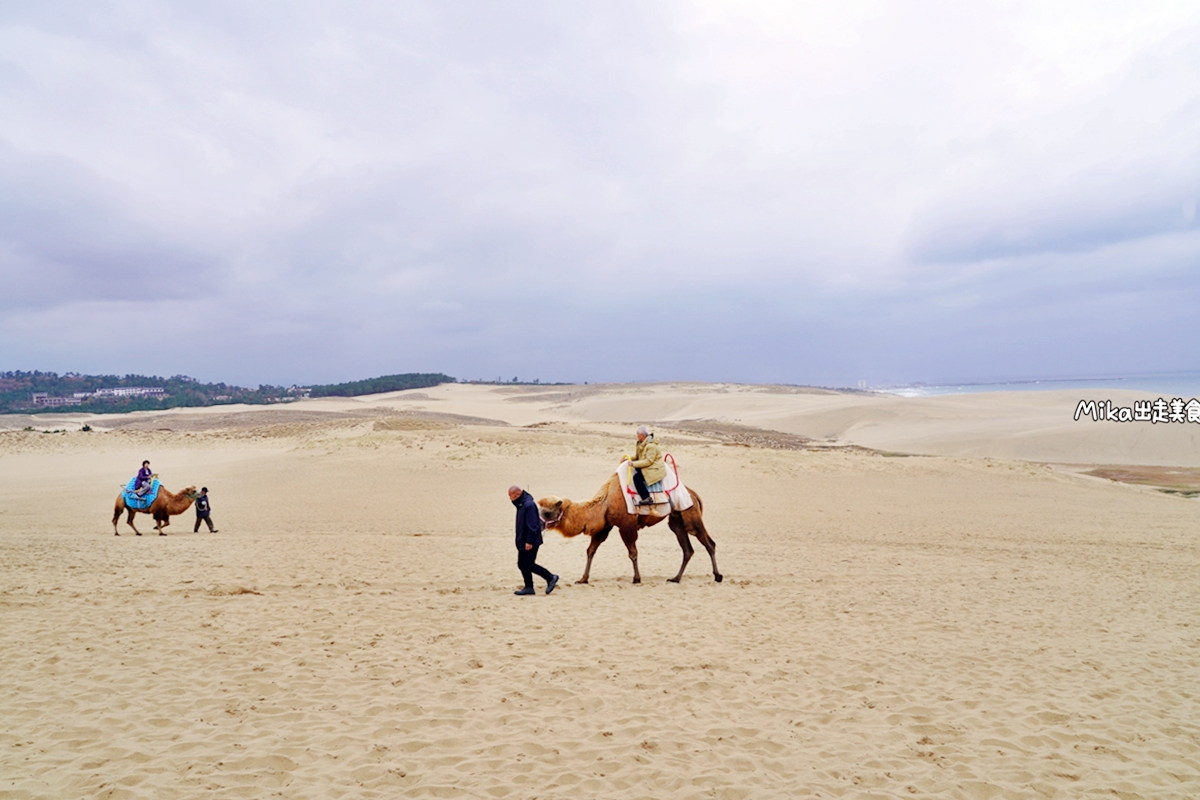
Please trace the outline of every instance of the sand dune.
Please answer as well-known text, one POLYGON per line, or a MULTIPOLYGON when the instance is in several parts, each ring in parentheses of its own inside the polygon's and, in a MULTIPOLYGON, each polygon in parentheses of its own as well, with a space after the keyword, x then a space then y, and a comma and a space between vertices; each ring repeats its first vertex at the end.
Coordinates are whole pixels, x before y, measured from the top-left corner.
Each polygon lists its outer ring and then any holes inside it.
POLYGON ((0 417, 0 430, 18 430, 26 426, 76 429, 86 423, 98 428, 201 430, 259 424, 400 415, 456 424, 616 423, 714 421, 802 436, 828 445, 849 445, 914 454, 1071 463, 1195 466, 1200 457, 1200 424, 1116 423, 1074 418, 1079 400, 1109 400, 1120 407, 1157 399, 1157 395, 1132 391, 1048 391, 1008 392, 917 398, 787 387, 695 384, 678 384, 504 387, 448 384, 429 389, 352 398, 325 398, 272 408, 229 406, 119 416, 67 415, 0 417))
POLYGON ((533 390, 462 386, 266 409, 211 409, 91 419, 93 433, 0 432, 0 797, 541 797, 1193 798, 1200 795, 1200 629, 1200 549, 1196 542, 1197 500, 1084 475, 1003 453, 1060 452, 1067 463, 1197 463, 1184 425, 1159 450, 1152 425, 1131 443, 1126 425, 1070 422, 1066 396, 951 398, 940 403, 724 386, 667 385, 652 387, 545 387, 533 390), (710 420, 661 432, 689 484, 702 494, 726 582, 715 584, 702 551, 679 586, 665 583, 679 565, 679 549, 664 525, 644 532, 638 544, 644 583, 634 587, 625 550, 615 538, 599 549, 590 586, 570 584, 583 570, 585 541, 549 536, 540 560, 566 579, 555 595, 518 599, 507 484, 579 499, 591 497, 631 439, 627 422, 710 420), (193 533, 191 515, 176 518, 167 537, 111 536, 111 500, 144 456, 169 486, 208 485, 220 534, 193 533), (845 444, 901 451, 906 443, 951 454, 894 458, 845 444), (786 448, 743 434, 752 427, 791 435, 786 448))

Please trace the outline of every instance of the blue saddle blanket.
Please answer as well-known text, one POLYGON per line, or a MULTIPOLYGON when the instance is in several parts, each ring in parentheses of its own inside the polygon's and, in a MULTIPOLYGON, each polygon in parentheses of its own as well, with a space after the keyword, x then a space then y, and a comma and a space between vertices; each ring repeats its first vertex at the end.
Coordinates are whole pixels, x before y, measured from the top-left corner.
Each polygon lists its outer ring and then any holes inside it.
POLYGON ((135 494, 137 480, 136 477, 130 480, 123 492, 123 497, 126 507, 134 509, 143 510, 149 508, 157 496, 160 486, 160 481, 156 478, 152 480, 150 488, 144 495, 139 496, 135 494))

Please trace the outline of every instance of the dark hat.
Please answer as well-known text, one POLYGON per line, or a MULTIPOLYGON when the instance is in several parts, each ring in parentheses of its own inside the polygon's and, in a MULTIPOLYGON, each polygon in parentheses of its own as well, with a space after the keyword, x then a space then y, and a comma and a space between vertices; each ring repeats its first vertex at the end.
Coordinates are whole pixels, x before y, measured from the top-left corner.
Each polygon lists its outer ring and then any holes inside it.
POLYGON ((207 487, 202 487, 201 490, 201 492, 206 492, 208 491, 207 487))

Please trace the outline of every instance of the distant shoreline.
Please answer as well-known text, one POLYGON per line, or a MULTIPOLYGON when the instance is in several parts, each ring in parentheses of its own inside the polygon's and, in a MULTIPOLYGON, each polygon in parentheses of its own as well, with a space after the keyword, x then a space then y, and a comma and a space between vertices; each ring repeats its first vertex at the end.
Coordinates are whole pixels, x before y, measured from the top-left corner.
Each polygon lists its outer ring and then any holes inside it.
POLYGON ((920 383, 892 386, 869 387, 869 391, 903 397, 924 397, 991 392, 1040 391, 1075 389, 1091 392, 1102 390, 1124 390, 1143 391, 1181 397, 1200 397, 1200 371, 1188 371, 1107 377, 1018 379, 1003 381, 965 381, 930 384, 920 383))

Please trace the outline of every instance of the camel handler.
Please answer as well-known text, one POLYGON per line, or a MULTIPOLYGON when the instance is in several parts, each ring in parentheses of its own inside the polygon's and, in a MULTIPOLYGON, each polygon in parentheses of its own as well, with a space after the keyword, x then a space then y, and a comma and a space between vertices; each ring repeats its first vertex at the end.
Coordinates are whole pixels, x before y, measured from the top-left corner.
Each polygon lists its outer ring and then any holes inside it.
POLYGON ((639 505, 652 505, 648 486, 661 482, 667 474, 662 452, 649 429, 644 425, 637 428, 637 442, 635 458, 631 459, 627 456, 622 461, 629 461, 633 469, 633 483, 639 495, 639 505))
POLYGON ((207 487, 202 487, 199 495, 195 501, 195 505, 196 519, 193 532, 198 532, 200 526, 202 521, 207 525, 209 531, 213 533, 220 532, 214 528, 211 516, 211 507, 207 487))
POLYGON ((537 552, 543 541, 542 536, 543 524, 536 503, 530 494, 514 484, 508 488, 508 497, 516 508, 515 542, 518 552, 518 567, 522 574, 524 581, 524 587, 513 594, 520 596, 535 594, 532 575, 536 574, 547 581, 546 594, 551 594, 560 578, 536 563, 537 552))

